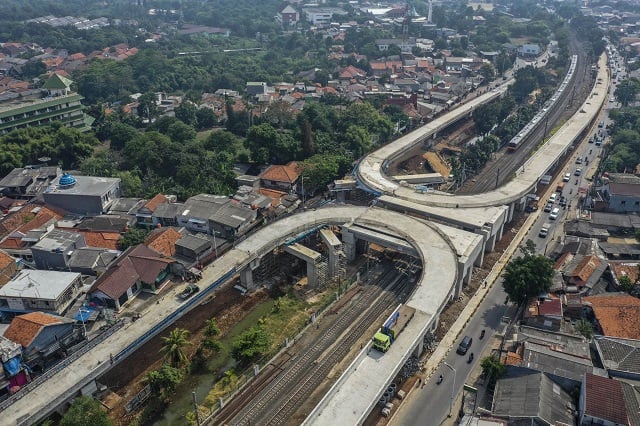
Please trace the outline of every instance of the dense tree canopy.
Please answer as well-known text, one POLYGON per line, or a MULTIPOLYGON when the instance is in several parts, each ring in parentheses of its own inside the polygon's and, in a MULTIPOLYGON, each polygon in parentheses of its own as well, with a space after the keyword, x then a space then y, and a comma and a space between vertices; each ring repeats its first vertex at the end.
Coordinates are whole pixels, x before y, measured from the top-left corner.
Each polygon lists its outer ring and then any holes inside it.
POLYGON ((531 240, 527 240, 525 246, 521 248, 522 255, 513 259, 507 264, 503 277, 503 286, 510 299, 515 303, 520 304, 526 302, 528 298, 535 297, 546 292, 551 288, 552 279, 554 272, 553 267, 553 262, 547 257, 535 253, 535 245, 531 240))
POLYGON ((74 400, 71 406, 60 421, 60 426, 110 426, 113 424, 99 402, 88 396, 80 396, 74 400))

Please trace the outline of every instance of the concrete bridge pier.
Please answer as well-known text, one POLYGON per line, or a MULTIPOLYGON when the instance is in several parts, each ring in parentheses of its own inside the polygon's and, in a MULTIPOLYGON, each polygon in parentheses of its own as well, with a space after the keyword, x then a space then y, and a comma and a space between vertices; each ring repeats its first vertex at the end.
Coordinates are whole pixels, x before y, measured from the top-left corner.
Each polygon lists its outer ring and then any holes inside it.
POLYGON ((244 269, 240 271, 240 277, 241 285, 249 291, 257 289, 257 286, 254 282, 253 277, 253 272, 260 264, 260 258, 256 258, 249 263, 244 269))
POLYGON ((350 231, 347 227, 343 226, 342 229, 342 237, 344 254, 345 254, 347 262, 351 262, 355 261, 356 257, 356 248, 357 238, 355 234, 350 231))
POLYGON ((339 266, 340 264, 340 257, 344 255, 341 242, 331 230, 327 229, 322 229, 320 232, 321 237, 328 249, 328 277, 331 279, 341 275, 339 266))
POLYGON ((285 246, 285 251, 306 262, 307 268, 307 284, 309 288, 316 288, 318 285, 318 272, 317 265, 321 259, 321 254, 300 244, 297 243, 285 246))

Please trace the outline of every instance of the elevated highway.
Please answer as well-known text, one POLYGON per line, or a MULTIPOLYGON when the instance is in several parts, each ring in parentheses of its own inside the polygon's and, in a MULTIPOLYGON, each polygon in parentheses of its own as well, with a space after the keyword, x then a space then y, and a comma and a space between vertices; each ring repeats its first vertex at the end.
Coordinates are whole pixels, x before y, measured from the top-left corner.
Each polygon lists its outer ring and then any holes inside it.
MULTIPOLYGON (((308 418, 309 424, 334 424, 337 418, 340 423, 359 424, 384 391, 401 365, 412 353, 420 351, 424 334, 436 327, 440 313, 448 301, 458 293, 463 281, 470 278, 473 265, 481 261, 482 251, 490 248, 487 243, 501 235, 505 221, 509 220, 515 207, 537 184, 539 177, 546 173, 596 116, 605 99, 608 80, 605 61, 601 59, 598 83, 581 109, 552 139, 535 153, 510 183, 494 191, 475 196, 457 196, 441 193, 418 194, 412 187, 399 186, 385 175, 385 165, 406 150, 434 136, 448 125, 470 114, 475 108, 502 95, 506 88, 486 93, 418 130, 376 151, 362 160, 357 170, 358 184, 379 196, 381 204, 409 215, 379 208, 349 207, 330 207, 304 212, 276 222, 258 231, 203 271, 202 291, 188 301, 170 297, 150 307, 138 321, 128 324, 42 383, 1 408, 3 419, 13 419, 12 424, 26 425, 34 423, 50 414, 115 364, 123 361, 127 356, 206 298, 220 285, 234 275, 248 270, 268 252, 283 244, 293 235, 327 225, 344 226, 347 235, 349 223, 385 231, 411 244, 412 251, 422 260, 423 270, 415 291, 407 304, 416 308, 417 314, 391 350, 384 356, 361 355, 359 368, 345 372, 338 383, 308 418), (438 223, 426 222, 425 217, 438 223)), ((352 246, 357 238, 366 238, 367 233, 358 228, 359 235, 353 235, 352 246)))

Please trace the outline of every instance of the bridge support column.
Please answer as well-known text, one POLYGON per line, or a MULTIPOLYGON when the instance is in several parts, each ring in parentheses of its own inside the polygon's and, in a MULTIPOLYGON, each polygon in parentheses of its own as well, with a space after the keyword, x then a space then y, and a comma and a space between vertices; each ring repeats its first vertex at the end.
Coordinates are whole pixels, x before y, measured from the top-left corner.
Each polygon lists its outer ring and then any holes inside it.
POLYGON ((515 203, 511 203, 510 205, 509 203, 509 210, 507 220, 507 222, 511 222, 512 221, 515 208, 515 203))
POLYGON ((320 232, 321 237, 328 249, 328 279, 343 278, 343 268, 341 268, 341 259, 344 258, 344 253, 342 250, 342 244, 340 241, 332 231, 328 229, 322 229, 320 232))
POLYGON ((420 339, 413 353, 413 355, 419 358, 422 353, 424 349, 424 339, 420 339))
POLYGON ((356 258, 356 249, 357 237, 350 231, 346 227, 342 227, 342 235, 343 247, 346 258, 348 262, 353 262, 356 258))
POLYGON ((500 227, 498 231, 497 238, 497 240, 501 240, 503 236, 504 228, 504 222, 500 227))
POLYGON ((307 282, 308 288, 317 288, 319 280, 317 265, 320 263, 321 254, 300 244, 296 243, 291 245, 285 246, 285 251, 306 262, 307 270, 307 282))
POLYGON ((489 252, 493 252, 495 248, 496 240, 497 235, 495 233, 487 242, 486 247, 486 251, 489 252))
POLYGON ((253 272, 260 264, 260 257, 251 261, 244 269, 240 271, 240 275, 241 285, 248 290, 255 290, 256 286, 253 280, 253 272))

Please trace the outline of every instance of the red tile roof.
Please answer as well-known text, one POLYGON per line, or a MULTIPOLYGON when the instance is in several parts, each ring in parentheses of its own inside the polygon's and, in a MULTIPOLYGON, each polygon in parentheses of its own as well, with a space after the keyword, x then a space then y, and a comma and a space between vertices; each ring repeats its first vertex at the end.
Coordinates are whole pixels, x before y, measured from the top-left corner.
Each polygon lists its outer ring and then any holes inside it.
POLYGON ((625 401, 621 385, 619 381, 587 373, 585 377, 585 414, 595 418, 609 421, 618 424, 630 424, 626 409, 625 401))
POLYGON ((169 199, 167 197, 160 193, 159 193, 144 204, 143 208, 144 207, 153 213, 155 210, 160 204, 169 203, 169 199))
POLYGON ((7 216, 0 224, 0 238, 1 238, 13 232, 25 233, 31 230, 38 228, 51 221, 51 222, 59 220, 62 216, 47 207, 42 206, 37 213, 32 212, 38 206, 30 205, 25 205, 18 211, 7 216))
POLYGON ((118 250, 117 242, 121 238, 121 234, 117 232, 84 231, 79 231, 85 238, 87 246, 91 247, 102 248, 113 250, 118 250))
POLYGON ((112 299, 118 298, 138 281, 150 284, 154 284, 157 277, 168 265, 175 262, 174 260, 161 257, 153 250, 142 244, 129 249, 109 267, 105 273, 98 278, 92 287, 91 292, 100 291, 112 299))
POLYGON ((592 308, 604 335, 632 339, 640 339, 640 299, 627 294, 613 294, 611 295, 603 295, 584 297, 583 302, 588 303, 592 308))
POLYGON ((173 228, 160 228, 152 231, 146 239, 145 242, 146 246, 165 256, 170 257, 175 254, 175 243, 183 236, 173 228))
POLYGON ((1 270, 9 266, 10 264, 15 263, 15 259, 4 251, 0 250, 0 270, 1 270))
POLYGON ((21 315, 14 318, 4 334, 4 337, 12 341, 21 345, 26 348, 30 345, 43 327, 52 324, 57 324, 65 322, 60 317, 42 312, 33 312, 27 314, 21 315))
POLYGON ((291 162, 286 165, 273 165, 263 172, 261 176, 262 179, 267 180, 278 182, 294 183, 298 178, 300 174, 299 168, 296 162, 291 162))
POLYGON ((570 277, 578 279, 583 282, 586 282, 597 267, 601 265, 602 261, 595 256, 591 255, 589 256, 585 256, 569 275, 570 277))

